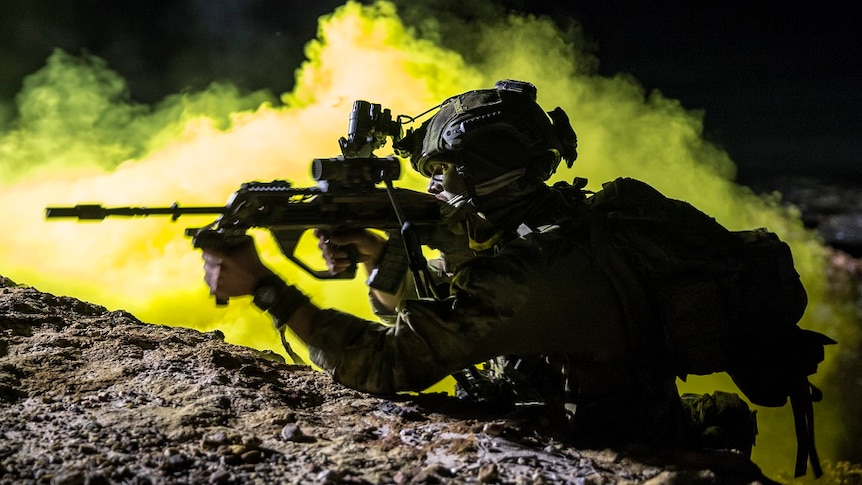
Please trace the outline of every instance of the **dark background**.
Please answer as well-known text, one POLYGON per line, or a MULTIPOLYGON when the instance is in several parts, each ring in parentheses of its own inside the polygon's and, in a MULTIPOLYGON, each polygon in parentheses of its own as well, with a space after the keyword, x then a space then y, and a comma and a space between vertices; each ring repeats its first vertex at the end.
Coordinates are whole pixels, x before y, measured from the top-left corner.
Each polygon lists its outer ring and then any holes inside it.
MULTIPOLYGON (((782 175, 808 175, 844 181, 862 181, 858 154, 862 145, 862 95, 859 88, 862 77, 861 34, 849 5, 809 4, 794 6, 778 1, 734 2, 684 0, 648 1, 598 0, 568 2, 562 7, 549 2, 502 0, 493 3, 502 8, 551 15, 564 23, 568 17, 579 21, 592 41, 603 76, 625 71, 640 81, 647 90, 658 89, 667 97, 678 99, 686 109, 704 110, 706 137, 724 147, 739 167, 739 181, 754 182, 782 175)), ((134 100, 151 103, 183 89, 205 87, 210 81, 226 79, 251 90, 265 88, 277 93, 292 89, 293 72, 303 58, 303 45, 316 34, 317 18, 341 5, 342 1, 208 0, 153 0, 145 2, 119 2, 112 0, 0 0, 0 101, 7 104, 5 123, 14 117, 8 108, 24 77, 40 68, 56 46, 74 54, 86 51, 103 58, 128 81, 134 100)), ((460 1, 429 0, 443 9, 477 9, 460 1)))

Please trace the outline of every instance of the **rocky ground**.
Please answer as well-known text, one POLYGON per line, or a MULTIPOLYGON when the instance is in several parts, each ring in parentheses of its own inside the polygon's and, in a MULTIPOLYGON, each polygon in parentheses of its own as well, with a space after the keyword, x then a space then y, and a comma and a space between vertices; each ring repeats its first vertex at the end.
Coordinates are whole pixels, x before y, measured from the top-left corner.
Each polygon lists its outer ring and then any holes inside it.
MULTIPOLYGON (((672 453, 653 450, 580 450, 564 445, 532 421, 484 413, 444 395, 424 395, 385 399, 358 393, 334 383, 328 376, 302 366, 284 364, 280 357, 225 343, 217 332, 204 334, 193 330, 141 323, 132 315, 20 285, 0 276, 0 484, 46 484, 411 483, 598 484, 647 483, 771 483, 750 460, 731 452, 672 453)), ((836 195, 833 189, 804 186, 796 182, 793 202, 804 208, 807 222, 844 247, 834 253, 834 267, 858 291, 862 265, 854 251, 862 248, 862 230, 846 221, 862 221, 855 212, 835 209, 856 204, 859 191, 846 191, 836 195)), ((841 483, 860 483, 862 475, 855 467, 841 483)))
POLYGON ((141 323, 133 315, 20 286, 0 276, 0 480, 0 484, 38 483, 67 485, 113 483, 137 484, 320 483, 569 483, 586 484, 631 483, 770 483, 753 463, 733 452, 671 453, 642 450, 576 450, 538 432, 522 420, 480 413, 444 395, 422 395, 393 400, 367 396, 336 384, 327 376, 303 366, 287 365, 276 356, 225 343, 217 332, 205 334, 187 329, 141 323))

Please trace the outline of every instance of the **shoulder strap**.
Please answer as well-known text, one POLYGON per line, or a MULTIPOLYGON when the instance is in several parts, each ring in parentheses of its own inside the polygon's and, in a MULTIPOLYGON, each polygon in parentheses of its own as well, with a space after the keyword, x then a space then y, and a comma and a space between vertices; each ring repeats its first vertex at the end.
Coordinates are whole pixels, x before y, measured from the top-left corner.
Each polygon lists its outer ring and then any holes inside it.
POLYGON ((790 395, 790 401, 793 412, 797 440, 798 444, 795 469, 795 478, 805 475, 807 471, 807 462, 810 461, 814 475, 819 478, 823 473, 815 446, 813 402, 819 402, 822 398, 822 392, 804 378, 790 395))

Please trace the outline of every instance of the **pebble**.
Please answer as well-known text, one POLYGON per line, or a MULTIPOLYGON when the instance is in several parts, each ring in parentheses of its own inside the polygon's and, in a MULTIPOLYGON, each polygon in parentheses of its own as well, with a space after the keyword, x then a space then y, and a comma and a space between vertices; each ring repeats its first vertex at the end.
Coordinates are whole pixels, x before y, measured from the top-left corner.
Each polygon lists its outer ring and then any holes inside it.
POLYGON ((496 482, 499 477, 499 471, 497 466, 494 462, 480 467, 477 479, 481 483, 487 483, 496 482))
POLYGON ((232 478, 231 473, 223 469, 219 469, 208 476, 208 483, 215 485, 221 485, 231 483, 233 479, 232 478))
POLYGON ((201 448, 205 450, 211 450, 216 449, 223 445, 225 445, 229 443, 226 433, 222 432, 218 432, 208 436, 202 438, 201 443, 201 448))
POLYGON ((261 462, 263 459, 263 455, 260 450, 254 449, 241 454, 241 458, 244 463, 251 464, 255 464, 261 462))
POLYGON ((68 472, 62 472, 51 479, 51 485, 84 485, 86 481, 86 478, 83 472, 77 471, 70 471, 68 472))
POLYGON ((323 484, 338 483, 340 482, 344 475, 342 472, 332 469, 328 469, 321 472, 317 475, 317 481, 323 484))
POLYGON ((78 446, 78 452, 87 455, 91 455, 97 453, 96 447, 88 443, 83 443, 79 445, 78 446))
POLYGON ((262 441, 259 437, 252 435, 243 435, 240 439, 241 443, 246 446, 250 448, 258 448, 262 445, 262 441))
POLYGON ((293 442, 312 442, 317 440, 312 436, 305 435, 299 426, 293 422, 284 426, 281 431, 281 437, 284 441, 293 442))
POLYGON ((248 451, 249 451, 249 449, 246 445, 240 444, 235 444, 229 446, 230 453, 236 455, 241 455, 248 451))

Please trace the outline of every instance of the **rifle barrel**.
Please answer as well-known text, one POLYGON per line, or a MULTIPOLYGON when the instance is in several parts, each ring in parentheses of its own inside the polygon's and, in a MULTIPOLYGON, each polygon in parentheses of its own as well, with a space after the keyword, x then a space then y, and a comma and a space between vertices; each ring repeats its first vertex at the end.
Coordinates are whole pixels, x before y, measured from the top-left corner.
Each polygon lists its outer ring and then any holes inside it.
POLYGON ((176 203, 168 207, 104 207, 98 204, 81 204, 71 207, 47 207, 45 214, 47 218, 76 218, 80 220, 102 220, 109 216, 124 216, 128 217, 158 215, 170 215, 174 221, 182 215, 197 214, 214 214, 219 215, 225 213, 225 206, 203 206, 181 207, 176 203))

